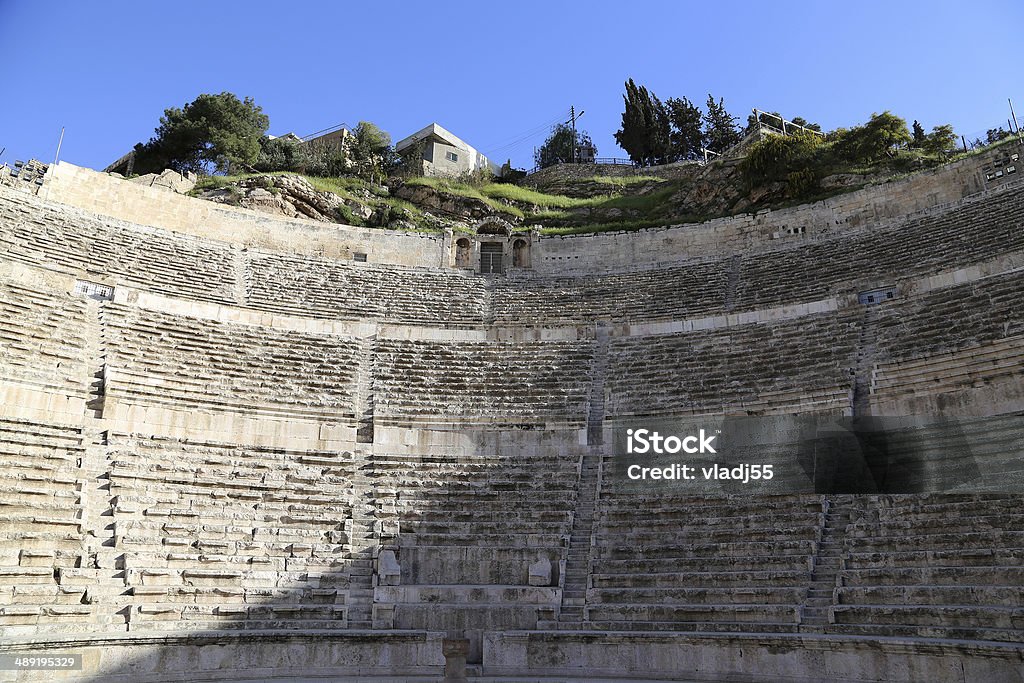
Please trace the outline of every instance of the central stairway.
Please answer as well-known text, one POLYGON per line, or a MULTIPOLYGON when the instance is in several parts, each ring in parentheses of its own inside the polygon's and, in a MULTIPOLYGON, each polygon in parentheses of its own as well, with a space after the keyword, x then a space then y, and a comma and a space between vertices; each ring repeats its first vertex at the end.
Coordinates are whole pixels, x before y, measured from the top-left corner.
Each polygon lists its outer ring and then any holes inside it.
POLYGON ((558 619, 558 628, 580 628, 584 619, 584 610, 590 572, 590 559, 592 544, 592 535, 601 457, 601 446, 595 446, 582 458, 579 482, 579 496, 571 533, 564 580, 561 607, 558 619))
POLYGON ((800 633, 825 633, 829 623, 829 608, 833 603, 833 596, 837 583, 837 577, 841 567, 847 525, 850 523, 852 496, 832 496, 824 500, 825 509, 823 526, 817 552, 813 559, 814 564, 806 597, 800 609, 800 633))

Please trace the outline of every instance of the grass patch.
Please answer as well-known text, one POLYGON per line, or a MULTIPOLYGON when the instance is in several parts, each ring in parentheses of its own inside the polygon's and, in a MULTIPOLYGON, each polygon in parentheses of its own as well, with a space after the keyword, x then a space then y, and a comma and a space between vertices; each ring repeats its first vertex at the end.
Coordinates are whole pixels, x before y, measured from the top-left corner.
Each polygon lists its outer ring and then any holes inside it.
POLYGON ((583 180, 583 182, 590 182, 624 188, 639 184, 652 183, 660 183, 667 182, 667 179, 661 177, 649 175, 637 175, 635 176, 594 176, 583 180))
POLYGON ((215 189, 222 189, 230 185, 250 178, 270 174, 256 173, 250 173, 227 176, 223 175, 204 176, 200 177, 193 188, 192 192, 215 189))
POLYGON ((413 186, 425 186, 430 187, 440 192, 477 200, 483 203, 496 212, 509 214, 521 218, 525 217, 523 211, 517 207, 505 204, 491 197, 485 195, 476 187, 441 177, 431 177, 424 176, 407 179, 406 184, 413 186))
POLYGON ((671 219, 644 219, 560 227, 543 228, 539 230, 540 234, 553 236, 585 234, 620 231, 638 231, 643 229, 698 222, 706 219, 694 216, 682 216, 671 219))
POLYGON ((332 177, 302 176, 319 191, 330 192, 343 196, 352 197, 352 190, 365 190, 379 197, 388 197, 388 189, 354 176, 332 177))
POLYGON ((608 197, 583 199, 543 193, 527 188, 509 184, 496 184, 482 186, 479 191, 487 197, 525 203, 547 208, 570 208, 591 206, 608 197))
POLYGON ((596 204, 599 208, 606 209, 616 208, 626 210, 635 210, 646 214, 661 211, 677 189, 674 185, 644 195, 623 195, 610 198, 596 204))

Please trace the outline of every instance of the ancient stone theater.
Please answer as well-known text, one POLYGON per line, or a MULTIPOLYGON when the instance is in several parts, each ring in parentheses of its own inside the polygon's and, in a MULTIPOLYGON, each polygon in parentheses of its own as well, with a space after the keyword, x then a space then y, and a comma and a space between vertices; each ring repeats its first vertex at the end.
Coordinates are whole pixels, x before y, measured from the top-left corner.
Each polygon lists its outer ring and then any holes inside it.
POLYGON ((66 163, 26 165, 0 184, 0 657, 72 657, 74 670, 0 670, 0 680, 159 681, 941 681, 1024 682, 1024 179, 1016 141, 946 165, 808 204, 643 231, 549 236, 486 220, 461 233, 377 230, 274 217, 143 186, 66 163), (717 491, 664 480, 647 484, 620 474, 625 429, 702 425, 704 452, 723 443, 741 418, 778 426, 747 444, 753 463, 803 467, 809 489, 736 482, 717 491), (882 431, 845 434, 860 446, 860 470, 800 442, 800 424, 869 425, 874 418, 896 420, 882 431), (895 463, 911 452, 923 478, 878 479, 876 450, 895 463))

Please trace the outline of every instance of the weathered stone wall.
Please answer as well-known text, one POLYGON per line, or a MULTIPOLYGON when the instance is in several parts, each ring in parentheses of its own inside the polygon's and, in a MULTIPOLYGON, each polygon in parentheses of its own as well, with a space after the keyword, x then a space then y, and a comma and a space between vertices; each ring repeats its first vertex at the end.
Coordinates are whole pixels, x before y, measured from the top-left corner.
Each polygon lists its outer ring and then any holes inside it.
POLYGON ((574 271, 593 273, 608 269, 673 262, 699 256, 719 256, 769 246, 774 239, 806 239, 839 231, 860 229, 905 220, 920 212, 942 212, 947 205, 987 189, 983 168, 993 160, 1006 155, 1006 146, 947 165, 810 204, 789 208, 715 219, 702 223, 625 232, 567 236, 545 236, 533 244, 533 269, 543 273, 574 271))
POLYGON ((414 266, 441 267, 448 260, 441 235, 382 231, 293 219, 274 218, 258 212, 223 206, 215 203, 176 194, 161 188, 141 185, 61 161, 48 172, 41 194, 46 199, 141 225, 162 228, 192 235, 206 237, 250 247, 260 247, 351 260, 354 253, 365 253, 369 262, 414 266))

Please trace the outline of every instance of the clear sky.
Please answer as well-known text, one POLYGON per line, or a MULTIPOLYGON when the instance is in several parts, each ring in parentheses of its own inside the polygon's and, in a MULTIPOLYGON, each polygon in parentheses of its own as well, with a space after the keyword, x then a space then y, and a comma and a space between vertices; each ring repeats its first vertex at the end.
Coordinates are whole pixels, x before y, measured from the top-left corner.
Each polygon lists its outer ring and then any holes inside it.
POLYGON ((593 136, 600 156, 625 156, 612 138, 621 121, 623 81, 630 76, 662 98, 685 96, 702 105, 709 92, 724 98, 728 110, 744 122, 752 106, 809 119, 828 129, 860 123, 885 108, 929 128, 947 122, 970 138, 1007 121, 1010 96, 1024 124, 1024 72, 1020 55, 1024 5, 1020 0, 807 2, 731 1, 502 2, 197 2, 0 0, 0 137, 0 162, 31 158, 52 160, 61 126, 67 127, 61 159, 100 169, 151 135, 165 107, 184 105, 201 93, 228 91, 253 98, 271 118, 270 132, 306 134, 343 122, 374 121, 397 140, 435 120, 500 163, 510 156, 515 166, 531 167, 533 146, 541 144, 551 123, 567 118, 570 105, 586 111, 579 125, 593 136))

